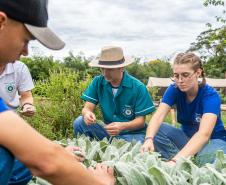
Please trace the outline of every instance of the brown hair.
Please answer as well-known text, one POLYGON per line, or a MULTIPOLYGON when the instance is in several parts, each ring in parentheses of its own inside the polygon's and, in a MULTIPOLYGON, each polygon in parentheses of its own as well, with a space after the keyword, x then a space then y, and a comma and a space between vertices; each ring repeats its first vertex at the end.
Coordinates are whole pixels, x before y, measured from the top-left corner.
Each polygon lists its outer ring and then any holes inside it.
POLYGON ((173 63, 174 64, 190 64, 192 65, 192 69, 195 71, 199 69, 203 70, 202 71, 201 75, 202 79, 202 81, 200 85, 202 86, 206 84, 205 74, 204 71, 201 59, 196 55, 193 53, 189 52, 187 53, 179 53, 176 57, 173 63))

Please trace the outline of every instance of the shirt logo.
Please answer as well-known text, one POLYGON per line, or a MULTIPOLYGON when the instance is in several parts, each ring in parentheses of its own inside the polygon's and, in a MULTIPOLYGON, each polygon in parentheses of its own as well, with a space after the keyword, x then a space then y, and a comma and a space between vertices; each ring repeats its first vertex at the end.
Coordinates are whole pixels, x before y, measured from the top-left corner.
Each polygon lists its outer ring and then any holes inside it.
POLYGON ((123 115, 127 117, 129 117, 133 115, 133 111, 131 106, 127 105, 125 105, 125 107, 123 109, 123 115))
POLYGON ((195 113, 195 121, 199 123, 200 123, 202 115, 197 113, 195 113))
POLYGON ((10 84, 6 84, 6 88, 5 86, 7 92, 10 93, 12 93, 14 90, 15 89, 15 85, 11 83, 10 84))

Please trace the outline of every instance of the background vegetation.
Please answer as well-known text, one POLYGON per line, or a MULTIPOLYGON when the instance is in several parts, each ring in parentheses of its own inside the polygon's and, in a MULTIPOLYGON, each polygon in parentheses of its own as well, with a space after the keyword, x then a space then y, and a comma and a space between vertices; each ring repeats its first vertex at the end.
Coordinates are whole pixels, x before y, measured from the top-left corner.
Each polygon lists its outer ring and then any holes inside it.
MULTIPOLYGON (((74 119, 81 114, 81 111, 84 104, 80 97, 85 89, 91 81, 93 76, 100 74, 100 70, 96 68, 88 68, 88 60, 83 57, 70 55, 62 61, 56 61, 51 57, 40 57, 38 56, 30 58, 23 58, 22 60, 27 64, 30 69, 32 76, 35 81, 35 89, 32 91, 35 98, 35 103, 37 110, 37 112, 35 116, 31 118, 26 118, 37 130, 52 140, 68 137, 72 138, 73 136, 72 124, 74 119)), ((170 77, 172 73, 170 65, 168 61, 157 60, 141 63, 138 58, 135 63, 127 67, 128 72, 146 84, 149 76, 164 77, 170 77)), ((153 88, 149 90, 154 100, 159 100, 158 88, 153 88)), ((100 120, 101 115, 99 111, 97 111, 97 116, 100 120)), ((167 122, 171 122, 171 118, 167 117, 167 122)), ((222 96, 223 100, 226 97, 222 96)), ((150 116, 146 119, 149 120, 150 116)))
MULTIPOLYGON (((83 102, 79 97, 95 75, 102 74, 98 68, 89 68, 88 64, 90 60, 83 55, 74 55, 73 53, 69 53, 69 55, 62 60, 56 60, 52 57, 46 57, 36 56, 29 58, 23 58, 22 60, 29 68, 36 86, 33 92, 35 99, 35 103, 37 110, 37 112, 35 116, 31 118, 26 118, 35 128, 43 134, 51 139, 61 139, 67 137, 73 137, 72 127, 72 123, 75 118, 81 114, 81 110, 83 106, 83 102)), ((198 51, 203 59, 205 72, 207 77, 218 78, 226 78, 226 23, 225 16, 226 12, 224 8, 221 16, 216 16, 216 21, 219 26, 214 28, 211 24, 207 23, 207 29, 198 35, 196 41, 192 43, 188 51, 198 51)), ((169 77, 173 74, 168 59, 159 59, 148 61, 142 63, 138 57, 135 62, 126 68, 129 73, 146 84, 150 76, 157 77, 169 77)), ((225 5, 223 0, 204 0, 204 6, 216 6, 216 8, 225 5)), ((158 88, 151 88, 150 92, 154 100, 159 100, 158 88)), ((226 104, 226 96, 221 91, 222 102, 226 104)), ((226 113, 223 113, 223 120, 226 124, 226 113)), ((97 109, 97 117, 101 118, 100 112, 97 109)), ((167 122, 171 122, 170 117, 167 117, 167 122)))

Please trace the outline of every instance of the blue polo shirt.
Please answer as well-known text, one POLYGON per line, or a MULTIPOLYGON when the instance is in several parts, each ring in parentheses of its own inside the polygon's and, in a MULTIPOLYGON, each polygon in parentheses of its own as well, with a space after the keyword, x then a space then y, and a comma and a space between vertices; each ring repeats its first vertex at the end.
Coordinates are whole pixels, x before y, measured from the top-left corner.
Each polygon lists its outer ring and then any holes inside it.
POLYGON ((2 98, 1 97, 0 100, 0 113, 5 111, 8 110, 10 109, 4 104, 4 102, 2 98))
MULTIPOLYGON (((135 78, 130 75, 125 71, 123 75, 123 78, 117 92, 115 96, 113 95, 112 88, 111 84, 107 81, 105 79, 102 75, 95 77, 91 83, 85 91, 81 97, 84 100, 92 103, 96 105, 99 104, 100 108, 102 112, 105 124, 108 124, 114 122, 127 122, 133 120, 139 116, 144 116, 154 111, 155 111, 155 107, 149 93, 148 92, 146 86, 141 82, 135 78)), ((132 133, 136 133, 145 132, 146 128, 133 131, 123 131, 123 133, 129 132, 132 133)))
POLYGON ((211 138, 216 138, 226 140, 226 133, 221 117, 221 108, 220 110, 221 101, 220 97, 216 90, 212 87, 208 85, 207 84, 201 87, 199 87, 198 93, 194 100, 191 102, 187 102, 185 93, 179 90, 180 89, 175 86, 175 84, 171 84, 167 89, 163 96, 162 102, 166 103, 170 106, 176 105, 177 111, 177 119, 180 124, 181 124, 182 128, 182 129, 186 134, 188 137, 192 137, 192 135, 198 131, 201 119, 203 114, 208 113, 212 113, 216 115, 217 115, 217 121, 212 133, 211 138))

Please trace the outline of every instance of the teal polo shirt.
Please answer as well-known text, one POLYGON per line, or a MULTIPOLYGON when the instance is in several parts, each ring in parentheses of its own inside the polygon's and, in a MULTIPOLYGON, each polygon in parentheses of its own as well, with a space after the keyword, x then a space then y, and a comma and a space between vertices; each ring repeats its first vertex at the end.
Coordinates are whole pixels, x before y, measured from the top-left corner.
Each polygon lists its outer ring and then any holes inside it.
MULTIPOLYGON (((90 102, 96 105, 99 104, 100 108, 102 112, 105 124, 108 124, 114 122, 127 122, 133 120, 137 117, 146 115, 156 110, 151 97, 147 90, 146 86, 141 82, 135 78, 130 75, 125 71, 123 75, 123 78, 117 92, 115 96, 113 95, 112 88, 111 84, 107 81, 105 79, 102 75, 95 77, 91 83, 82 95, 81 98, 86 101, 90 102)), ((145 128, 137 130, 131 131, 122 131, 126 133, 131 132, 136 133, 145 132, 146 126, 145 128)))

